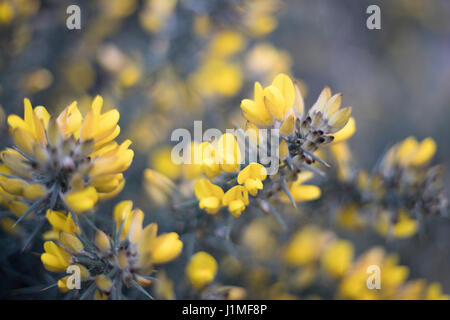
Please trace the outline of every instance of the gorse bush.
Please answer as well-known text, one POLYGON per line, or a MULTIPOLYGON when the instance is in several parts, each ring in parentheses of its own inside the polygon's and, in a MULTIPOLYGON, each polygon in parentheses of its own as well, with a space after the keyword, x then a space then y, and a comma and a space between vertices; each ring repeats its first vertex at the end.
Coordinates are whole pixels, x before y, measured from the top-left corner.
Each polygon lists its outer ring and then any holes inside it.
MULTIPOLYGON (((39 298, 112 299, 447 299, 439 279, 426 280, 389 245, 398 241, 414 251, 413 240, 433 232, 431 218, 445 219, 449 205, 445 192, 444 165, 435 165, 434 157, 439 146, 431 136, 421 140, 411 136, 399 142, 386 138, 387 149, 377 158, 374 168, 360 168, 357 163, 359 152, 350 142, 364 122, 358 120, 359 106, 325 85, 311 106, 307 103, 310 89, 291 67, 298 58, 272 45, 266 37, 278 27, 277 13, 283 6, 279 0, 207 1, 101 1, 81 8, 90 13, 73 43, 63 45, 66 52, 49 66, 17 71, 33 44, 31 21, 46 13, 55 18, 64 4, 39 8, 39 1, 0 1, 0 25, 11 36, 0 39, 0 43, 12 49, 1 53, 11 63, 13 72, 20 74, 20 88, 0 82, 0 98, 7 89, 24 100, 24 112, 17 112, 18 98, 0 105, 0 129, 2 133, 0 159, 0 240, 5 250, 1 253, 0 266, 8 280, 6 297, 21 295, 39 298), (173 130, 190 128, 195 121, 202 121, 205 130, 217 127, 216 134, 183 141, 181 154, 170 138, 173 130), (32 106, 42 100, 52 101, 53 106, 32 106), (31 268, 15 267, 14 258, 31 268)), ((52 22, 64 29, 63 22, 52 22)))

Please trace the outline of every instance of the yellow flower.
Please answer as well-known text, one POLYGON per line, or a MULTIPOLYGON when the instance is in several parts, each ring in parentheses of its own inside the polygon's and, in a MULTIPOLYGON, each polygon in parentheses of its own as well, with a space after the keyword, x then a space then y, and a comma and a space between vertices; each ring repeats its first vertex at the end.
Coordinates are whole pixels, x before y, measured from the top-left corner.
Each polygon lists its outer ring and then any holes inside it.
MULTIPOLYGON (((67 275, 58 280, 57 285, 59 290, 63 293, 65 293, 71 290, 68 286, 68 281, 71 280, 71 276, 69 275, 67 275)), ((78 267, 80 271, 80 279, 82 280, 86 280, 90 277, 90 273, 89 272, 84 266, 79 264, 75 264, 74 266, 78 267)))
POLYGON ((103 292, 99 291, 101 290, 96 290, 94 294, 94 300, 108 300, 109 296, 107 293, 103 292))
POLYGON ((448 300, 450 299, 450 295, 443 294, 442 291, 442 285, 436 282, 432 282, 428 287, 426 291, 425 299, 428 300, 448 300))
POLYGON ((284 259, 287 264, 295 266, 305 265, 318 259, 321 253, 330 239, 330 235, 324 232, 322 232, 317 228, 313 226, 307 226, 294 234, 285 248, 283 254, 284 259))
MULTIPOLYGON (((281 73, 276 76, 271 85, 263 89, 259 82, 255 82, 254 96, 254 100, 246 99, 242 100, 241 107, 244 118, 258 126, 271 126, 275 120, 283 121, 293 105, 296 97, 296 91, 292 81, 287 75, 281 73)), ((288 133, 291 123, 296 118, 292 118, 283 128, 282 133, 288 133)))
POLYGON ((98 289, 102 291, 107 293, 110 292, 111 289, 113 285, 111 279, 103 274, 98 274, 95 280, 98 289))
POLYGON ((209 46, 210 54, 224 58, 234 54, 237 52, 242 50, 245 44, 245 40, 241 34, 237 32, 229 30, 225 30, 217 34, 211 42, 209 46))
POLYGON ((263 189, 263 185, 262 181, 266 179, 267 175, 267 171, 265 167, 258 163, 251 163, 246 167, 239 172, 237 180, 239 184, 243 184, 247 190, 252 196, 256 196, 258 191, 263 189))
POLYGON ((358 207, 354 204, 349 204, 351 205, 346 205, 339 208, 337 214, 337 221, 340 227, 347 229, 354 230, 358 230, 364 227, 366 223, 365 218, 360 215, 358 211, 358 207))
POLYGON ((176 179, 179 175, 182 168, 171 160, 171 147, 165 147, 160 149, 156 150, 151 158, 151 166, 157 171, 166 176, 170 179, 176 179))
POLYGON ((152 200, 158 205, 162 205, 167 204, 171 197, 174 191, 175 187, 174 183, 166 176, 154 170, 146 169, 144 172, 144 186, 145 190, 152 200))
POLYGON ((351 242, 344 240, 338 240, 330 245, 324 252, 321 258, 322 267, 323 266, 327 273, 334 277, 340 277, 344 275, 349 269, 352 263, 354 252, 353 246, 351 242))
POLYGON ((153 264, 163 264, 171 261, 178 257, 181 252, 183 245, 177 233, 173 232, 164 234, 157 236, 158 225, 154 223, 147 225, 143 230, 142 225, 142 218, 136 215, 132 219, 130 230, 128 237, 129 241, 136 246, 138 257, 137 267, 143 275, 149 274, 153 264))
MULTIPOLYGON (((304 171, 299 174, 296 181, 288 184, 289 189, 292 196, 295 201, 298 202, 311 201, 320 198, 321 194, 321 190, 319 187, 312 185, 303 185, 303 183, 309 180, 313 177, 313 173, 309 171, 304 171)), ((281 195, 281 200, 285 202, 290 202, 289 197, 283 192, 281 195)))
POLYGON ((389 219, 389 212, 382 212, 379 216, 377 221, 375 225, 375 229, 382 235, 386 236, 392 227, 391 233, 393 237, 398 238, 406 238, 412 236, 417 232, 418 228, 418 223, 415 219, 411 218, 407 211, 400 209, 398 213, 398 219, 396 223, 392 224, 389 219))
POLYGON ((194 187, 194 191, 196 196, 199 201, 199 206, 201 209, 205 209, 206 212, 210 214, 214 214, 218 212, 222 205, 222 200, 224 193, 222 189, 218 186, 213 184, 207 179, 200 179, 195 182, 194 187))
POLYGON ((264 100, 266 107, 273 118, 280 121, 284 120, 287 112, 293 105, 295 98, 295 89, 291 79, 287 75, 283 74, 278 74, 275 78, 270 86, 266 87, 264 90, 264 100))
POLYGON ((198 145, 197 149, 193 148, 191 152, 201 152, 196 156, 194 153, 192 163, 198 163, 199 160, 201 164, 201 169, 208 178, 213 178, 221 173, 220 160, 219 155, 216 151, 215 147, 211 143, 207 142, 204 142, 200 145, 198 145), (200 155, 200 159, 196 159, 199 157, 200 155))
POLYGON ((211 255, 206 252, 200 251, 193 255, 189 263, 186 268, 186 273, 189 280, 194 287, 199 290, 209 283, 213 280, 217 272, 218 266, 216 260, 211 255))
POLYGON ((1 218, 0 219, 0 228, 5 232, 11 235, 19 235, 24 231, 18 225, 14 225, 16 221, 11 218, 7 217, 3 217, 1 218))
MULTIPOLYGON (((91 209, 99 200, 108 199, 121 191, 124 185, 123 171, 127 170, 130 165, 134 155, 133 151, 128 149, 132 141, 127 140, 119 146, 114 140, 121 130, 117 124, 119 118, 119 112, 115 109, 102 113, 103 99, 98 95, 93 101, 90 109, 84 119, 75 102, 69 105, 56 117, 51 117, 45 108, 41 106, 33 108, 29 100, 24 99, 24 119, 14 114, 8 117, 9 131, 13 138, 15 144, 21 152, 8 148, 0 153, 4 164, 15 178, 11 182, 7 192, 16 195, 25 203, 54 198, 52 209, 65 205, 78 214, 91 209)), ((0 179, 2 189, 6 186, 1 183, 5 179, 0 179)))
POLYGON ((81 213, 86 211, 92 209, 98 200, 98 195, 96 189, 93 187, 89 187, 79 190, 74 190, 65 194, 64 199, 66 204, 73 212, 77 213, 81 213))
POLYGON ((421 166, 427 164, 431 160, 434 155, 436 151, 436 145, 435 141, 431 138, 426 138, 420 143, 413 137, 409 137, 394 147, 394 149, 396 152, 396 160, 400 165, 404 167, 411 166, 421 166))
POLYGON ((246 99, 242 100, 241 105, 241 110, 242 108, 244 118, 258 126, 269 126, 273 123, 273 119, 271 115, 265 105, 264 100, 264 92, 262 87, 259 82, 255 82, 254 93, 254 100, 246 99))
POLYGON ((53 239, 58 240, 60 231, 63 231, 70 234, 74 235, 75 233, 80 234, 80 229, 75 223, 71 215, 60 211, 56 211, 48 209, 46 215, 48 221, 52 227, 52 229, 44 234, 44 239, 48 240, 53 239))
POLYGON ((168 300, 172 300, 175 299, 174 285, 173 281, 169 278, 164 270, 162 270, 158 272, 157 276, 157 280, 155 284, 155 291, 157 296, 164 299, 168 300))
POLYGON ((249 203, 248 192, 245 187, 238 185, 228 190, 223 197, 222 202, 224 206, 228 206, 228 208, 233 217, 238 218, 242 215, 241 214, 249 203))
POLYGON ((48 271, 55 272, 65 272, 67 268, 70 264, 71 259, 71 255, 66 251, 55 243, 51 241, 46 241, 44 244, 44 248, 45 252, 41 256, 41 260, 44 266, 48 271))
POLYGON ((133 205, 133 201, 122 201, 117 204, 114 208, 113 214, 114 220, 116 224, 116 232, 118 232, 123 223, 122 232, 120 238, 121 242, 127 237, 130 227, 133 216, 136 215, 142 216, 143 220, 143 212, 137 209, 132 211, 133 205))
POLYGON ((234 136, 229 133, 225 133, 220 137, 216 147, 216 160, 219 159, 222 170, 226 172, 235 172, 239 170, 241 159, 241 154, 239 146, 234 136))

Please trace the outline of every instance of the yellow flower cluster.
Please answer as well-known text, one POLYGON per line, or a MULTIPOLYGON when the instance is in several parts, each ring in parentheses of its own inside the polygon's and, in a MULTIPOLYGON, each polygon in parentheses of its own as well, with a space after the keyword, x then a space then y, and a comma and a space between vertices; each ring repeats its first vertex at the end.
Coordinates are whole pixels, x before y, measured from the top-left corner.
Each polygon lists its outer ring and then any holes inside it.
POLYGON ((322 230, 314 226, 306 226, 293 235, 284 250, 284 261, 292 268, 300 268, 296 271, 295 284, 302 288, 309 286, 316 278, 321 277, 329 278, 338 285, 336 298, 347 299, 449 299, 450 297, 443 294, 438 284, 434 283, 427 286, 425 280, 407 280, 410 270, 404 266, 398 265, 398 257, 392 254, 387 255, 381 247, 374 247, 363 254, 355 260, 353 244, 349 241, 337 239, 332 232, 322 230), (374 278, 379 276, 381 288, 374 290, 368 289, 368 280, 372 274, 374 278), (379 267, 379 274, 369 268, 374 266, 379 267))
POLYGON ((8 116, 8 125, 16 147, 7 149, 1 152, 1 158, 0 197, 7 207, 19 217, 33 207, 29 204, 39 201, 40 207, 47 209, 66 208, 78 214, 92 209, 99 200, 112 198, 121 191, 125 183, 123 173, 131 164, 134 153, 129 148, 131 141, 127 140, 120 145, 113 140, 119 135, 120 128, 117 124, 120 113, 115 109, 102 113, 103 99, 99 95, 92 101, 92 106, 84 118, 74 102, 64 109, 56 118, 51 116, 43 106, 33 108, 29 100, 25 98, 24 107, 24 118, 14 115, 8 116))
POLYGON ((214 214, 218 212, 222 206, 227 206, 231 214, 236 218, 240 217, 241 214, 249 203, 248 192, 253 196, 256 196, 258 191, 264 187, 262 182, 267 176, 266 168, 260 164, 256 163, 251 163, 241 171, 240 171, 237 178, 238 184, 225 192, 221 187, 212 183, 207 179, 203 178, 196 181, 194 185, 194 191, 196 196, 199 201, 199 207, 210 214, 214 214))
MULTIPOLYGON (((127 286, 134 286, 142 290, 142 286, 149 286, 152 282, 150 275, 154 270, 154 266, 170 262, 180 255, 183 245, 179 238, 178 234, 173 232, 160 235, 157 235, 158 227, 155 223, 150 224, 143 228, 144 213, 138 209, 133 209, 132 201, 124 201, 117 204, 114 210, 114 219, 117 225, 115 232, 116 238, 111 238, 98 228, 95 237, 87 248, 79 239, 80 230, 74 223, 70 216, 65 216, 63 213, 49 210, 46 217, 54 229, 46 234, 46 238, 51 238, 56 240, 44 242, 44 252, 41 256, 42 263, 47 270, 54 272, 65 272, 69 266, 73 265, 81 268, 81 281, 94 281, 98 291, 93 295, 97 299, 108 298, 115 283, 110 277, 116 277, 127 286), (113 269, 118 271, 110 274, 113 269)), ((67 282, 68 276, 58 280, 58 287, 63 292, 68 292, 67 282)))

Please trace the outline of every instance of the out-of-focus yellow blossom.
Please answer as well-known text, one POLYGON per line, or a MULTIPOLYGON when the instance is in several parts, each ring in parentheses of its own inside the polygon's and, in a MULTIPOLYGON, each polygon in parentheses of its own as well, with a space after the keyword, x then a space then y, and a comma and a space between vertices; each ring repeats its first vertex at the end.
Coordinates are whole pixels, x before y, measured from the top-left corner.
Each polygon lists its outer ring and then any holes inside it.
POLYGON ((195 73, 191 74, 188 81, 199 91, 202 96, 217 96, 230 97, 236 94, 242 86, 243 77, 241 67, 236 63, 226 61, 222 59, 213 57, 206 60, 200 67, 195 73))
POLYGON ((8 25, 14 18, 15 14, 14 9, 10 2, 8 1, 1 1, 0 4, 0 25, 8 25))
POLYGON ((354 263, 352 267, 342 280, 339 286, 339 298, 364 300, 371 299, 393 299, 400 298, 399 293, 402 285, 408 277, 409 271, 407 267, 397 265, 399 259, 393 255, 386 256, 383 249, 377 247, 370 250, 363 255, 354 263), (368 278, 371 274, 367 272, 368 267, 372 265, 379 266, 380 272, 381 290, 372 290, 366 287, 368 278))
POLYGON ((235 218, 239 218, 246 207, 249 203, 248 192, 245 187, 238 185, 228 190, 223 197, 222 202, 224 206, 228 206, 229 211, 235 218))
POLYGON ((194 18, 194 30, 196 34, 200 37, 202 37, 206 36, 209 32, 211 27, 211 23, 209 17, 206 15, 196 15, 194 18))
POLYGON ((186 273, 189 280, 194 287, 199 290, 212 281, 213 281, 218 269, 217 263, 213 256, 212 256, 206 252, 200 251, 193 255, 189 263, 186 268, 186 273))
POLYGON ((94 300, 108 300, 109 296, 107 293, 103 292, 99 291, 101 290, 96 290, 94 294, 94 300))
POLYGON ((224 296, 224 299, 229 300, 242 300, 246 298, 247 294, 248 294, 246 289, 241 287, 233 286, 225 286, 218 288, 216 292, 217 293, 224 296))
MULTIPOLYGON (((304 171, 299 174, 296 182, 288 183, 288 187, 293 198, 297 202, 311 201, 320 198, 321 194, 321 190, 319 187, 312 185, 304 185, 303 183, 311 179, 315 175, 309 171, 304 171)), ((289 196, 282 192, 281 196, 281 200, 285 202, 290 202, 289 196)))
POLYGON ((355 230, 359 230, 363 228, 366 224, 366 222, 363 216, 359 214, 358 210, 358 206, 355 204, 351 204, 349 205, 345 205, 339 208, 336 215, 336 218, 339 225, 340 226, 345 229, 355 230))
POLYGON ((81 59, 79 60, 75 60, 68 63, 68 65, 64 71, 65 76, 71 87, 80 92, 84 92, 90 89, 94 85, 96 77, 96 73, 92 65, 88 60, 81 59))
POLYGON ((247 247, 251 249, 252 253, 258 258, 262 259, 266 259, 270 257, 276 247, 276 240, 269 227, 266 220, 257 218, 253 220, 249 226, 245 230, 243 234, 243 242, 247 247))
POLYGON ((135 0, 126 1, 116 0, 100 0, 99 4, 103 14, 110 18, 118 18, 118 19, 126 17, 132 14, 136 10, 137 6, 137 1, 135 0))
POLYGON ((146 30, 152 33, 156 33, 162 30, 165 24, 169 19, 177 4, 177 0, 146 0, 145 3, 144 10, 140 12, 139 20, 142 27, 146 30))
POLYGON ((229 30, 225 30, 217 34, 211 42, 209 48, 210 54, 217 57, 225 58, 236 53, 240 51, 244 48, 245 44, 245 40, 243 36, 239 33, 234 31, 229 30))
POLYGON ((144 187, 147 193, 154 202, 158 205, 163 205, 168 203, 173 194, 175 188, 175 184, 167 177, 163 174, 151 169, 146 169, 144 172, 144 187))
POLYGON ((175 298, 174 285, 173 281, 169 278, 164 270, 161 270, 157 275, 157 280, 155 284, 155 291, 157 296, 164 299, 169 300, 174 300, 175 298))
POLYGON ((392 167, 396 163, 403 167, 416 166, 422 166, 428 163, 433 157, 437 149, 435 141, 431 138, 426 138, 420 143, 413 137, 408 137, 408 138, 392 147, 385 158, 386 164, 388 167, 392 167))
POLYGON ((103 274, 100 274, 99 276, 98 274, 95 280, 98 289, 102 291, 102 292, 109 293, 112 287, 112 282, 110 278, 103 274))
POLYGON ((129 63, 120 71, 118 80, 120 85, 125 88, 128 88, 133 86, 138 82, 141 77, 141 69, 138 65, 133 63, 129 63))
POLYGON ((175 164, 171 159, 171 153, 172 149, 169 147, 164 147, 155 151, 152 155, 150 163, 151 167, 155 170, 161 173, 171 179, 176 179, 180 174, 181 169, 179 165, 175 164))
POLYGON ((6 149, 0 154, 4 163, 13 174, 27 183, 16 190, 16 195, 34 200, 56 194, 55 201, 63 201, 70 210, 79 213, 92 209, 99 199, 107 199, 117 194, 123 187, 125 182, 122 173, 130 166, 134 153, 128 148, 131 142, 127 140, 119 146, 114 140, 121 130, 117 124, 119 117, 119 112, 115 109, 102 113, 103 99, 98 95, 94 100, 91 108, 84 118, 78 110, 76 101, 70 105, 56 118, 51 117, 45 108, 40 106, 33 109, 29 100, 25 99, 24 103, 25 113, 24 119, 14 115, 8 116, 8 122, 15 144, 26 156, 12 149, 6 149), (27 157, 32 158, 32 162, 28 161, 27 157))
POLYGON ((299 270, 296 274, 294 279, 294 283, 293 283, 297 288, 302 289, 306 288, 311 285, 311 284, 314 280, 316 278, 317 272, 317 267, 313 264, 307 264, 299 269, 299 270))
POLYGON ((255 74, 264 74, 265 79, 269 80, 274 78, 277 74, 287 72, 290 70, 292 63, 291 58, 288 52, 283 51, 279 50, 273 46, 269 43, 261 43, 256 45, 251 49, 247 55, 246 60, 246 66, 249 70, 251 72, 255 74))
POLYGON ((327 247, 323 254, 321 258, 321 263, 325 271, 329 274, 334 277, 340 277, 344 275, 349 269, 352 263, 354 252, 353 246, 351 242, 344 240, 338 240, 327 247))
POLYGON ((12 218, 8 217, 3 217, 1 218, 0 219, 0 226, 3 231, 9 234, 17 236, 21 234, 23 231, 21 227, 13 224, 15 224, 15 222, 12 218))
POLYGON ((331 241, 332 235, 326 232, 322 232, 317 228, 313 226, 307 226, 302 229, 293 235, 288 244, 284 250, 283 257, 286 263, 293 266, 297 266, 304 265, 317 260, 320 256, 329 241, 331 241))
POLYGON ((351 150, 346 142, 340 142, 342 143, 333 144, 333 142, 330 146, 330 151, 337 164, 337 172, 338 178, 342 180, 342 181, 346 181, 350 179, 351 175, 351 170, 350 165, 352 157, 351 150))
POLYGON ((400 209, 398 213, 398 217, 396 223, 390 223, 390 216, 389 212, 381 212, 376 223, 375 228, 379 233, 385 236, 390 234, 396 238, 406 238, 412 236, 417 233, 418 227, 418 223, 416 219, 411 218, 407 211, 400 209))
POLYGON ((265 167, 258 163, 250 163, 249 165, 239 172, 237 179, 238 183, 245 186, 246 190, 253 196, 257 196, 258 190, 263 190, 263 185, 262 181, 266 180, 267 175, 267 171, 265 167))
POLYGON ((46 69, 41 68, 32 71, 25 75, 21 82, 23 86, 28 92, 33 93, 41 91, 48 88, 52 84, 53 80, 53 75, 46 69))
POLYGON ((428 300, 450 300, 450 295, 443 294, 442 291, 442 285, 436 282, 434 282, 429 285, 426 291, 425 299, 428 300))
POLYGON ((202 175, 203 171, 208 178, 212 178, 216 176, 221 172, 219 164, 214 163, 214 149, 209 142, 204 142, 200 144, 194 141, 188 147, 186 151, 190 157, 189 159, 190 163, 184 163, 180 166, 184 177, 190 180, 194 180, 202 175))
POLYGON ((278 1, 274 0, 249 0, 251 1, 246 1, 245 6, 246 6, 245 11, 246 15, 244 20, 249 32, 251 36, 260 37, 269 33, 273 31, 277 27, 277 22, 273 14, 277 9, 278 5, 278 1))

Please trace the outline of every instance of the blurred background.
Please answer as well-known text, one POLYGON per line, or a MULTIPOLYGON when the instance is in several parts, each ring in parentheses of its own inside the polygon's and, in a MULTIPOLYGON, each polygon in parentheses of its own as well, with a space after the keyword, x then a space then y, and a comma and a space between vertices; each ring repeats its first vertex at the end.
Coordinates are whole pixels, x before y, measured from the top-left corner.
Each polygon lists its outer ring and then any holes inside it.
MULTIPOLYGON (((87 110, 93 97, 99 93, 105 98, 105 108, 118 108, 120 112, 121 139, 131 138, 136 155, 132 166, 126 173, 127 184, 120 196, 101 207, 107 213, 118 200, 130 199, 160 222, 163 230, 170 230, 170 222, 164 219, 164 208, 155 208, 143 190, 142 172, 145 168, 157 166, 170 144, 170 133, 175 128, 184 127, 192 130, 194 120, 204 119, 204 126, 224 129, 239 121, 241 99, 252 97, 254 80, 267 85, 278 72, 285 72, 301 80, 307 106, 311 106, 324 86, 328 85, 335 92, 343 92, 343 105, 351 105, 358 129, 350 141, 356 167, 370 170, 386 148, 411 135, 421 139, 429 136, 436 140, 438 147, 435 162, 450 167, 450 128, 448 124, 450 105, 450 2, 446 0, 398 0, 386 1, 364 0, 227 0, 102 0, 96 1, 36 0, 0 0, 0 147, 11 145, 4 119, 11 113, 22 115, 24 97, 30 98, 33 105, 43 105, 53 112, 59 112, 76 99, 82 112, 87 110), (81 30, 70 30, 66 27, 67 7, 75 3, 81 8, 81 30), (367 6, 377 4, 381 10, 381 30, 370 30, 366 28, 367 6)), ((391 242, 368 235, 344 235, 355 244, 358 253, 370 245, 379 244, 390 250, 400 253, 400 261, 411 269, 411 276, 440 281, 445 293, 450 291, 450 220, 431 216, 427 221, 425 236, 391 242)), ((44 280, 33 277, 33 267, 39 264, 38 256, 23 256, 2 244, 3 260, 36 283, 44 280)), ((10 274, 6 278, 2 275, 0 297, 31 297, 18 289, 24 286, 19 275, 10 274)), ((169 176, 176 177, 176 168, 163 168, 169 176)), ((9 272, 1 265, 0 274, 9 272)), ((450 181, 446 175, 447 188, 450 181)))

